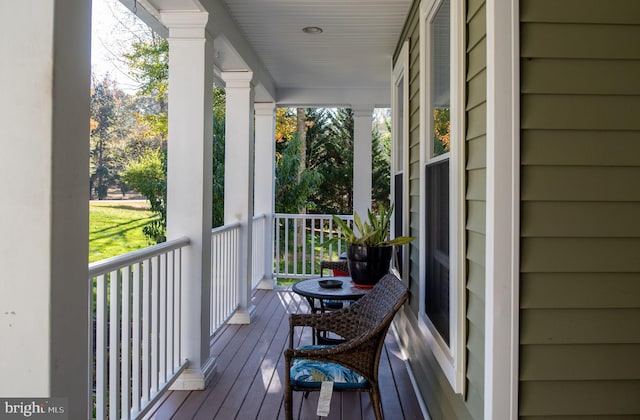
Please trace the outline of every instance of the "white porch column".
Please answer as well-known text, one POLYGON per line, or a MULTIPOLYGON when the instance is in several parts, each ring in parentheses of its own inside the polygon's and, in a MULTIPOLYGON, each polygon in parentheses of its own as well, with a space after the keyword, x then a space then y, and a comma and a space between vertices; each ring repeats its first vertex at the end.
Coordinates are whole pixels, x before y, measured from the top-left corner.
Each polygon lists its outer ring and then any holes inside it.
POLYGON ((519 354, 520 340, 519 331, 520 238, 520 56, 519 43, 520 23, 519 2, 515 0, 487 0, 486 5, 487 38, 487 107, 486 182, 486 255, 485 284, 484 419, 518 419, 519 354))
POLYGON ((0 43, 0 55, 4 63, 0 66, 0 119, 2 151, 0 158, 1 195, 0 208, 1 255, 0 304, 0 391, 1 397, 60 397, 68 399, 66 414, 75 420, 89 416, 88 345, 89 318, 88 253, 88 173, 91 4, 85 1, 51 0, 34 5, 29 2, 0 2, 0 16, 4 16, 1 34, 6 40, 0 43))
POLYGON ((372 193, 372 122, 373 106, 353 106, 354 118, 354 143, 353 186, 353 210, 358 213, 361 217, 366 218, 367 210, 371 207, 372 193))
POLYGON ((275 285, 273 277, 273 214, 275 210, 274 196, 275 190, 275 103, 255 103, 255 197, 254 210, 257 215, 262 214, 266 215, 265 223, 266 227, 264 238, 264 258, 262 279, 256 288, 263 289, 273 289, 275 285))
POLYGON ((189 359, 189 367, 173 385, 171 389, 203 389, 216 368, 209 349, 211 255, 212 195, 212 150, 213 40, 206 30, 208 14, 200 12, 162 13, 162 22, 169 28, 169 113, 167 196, 167 235, 169 240, 187 235, 191 242, 183 254, 182 267, 182 322, 181 341, 182 357, 189 359))
POLYGON ((237 222, 241 224, 238 284, 239 300, 239 308, 229 321, 230 323, 241 324, 249 323, 254 308, 251 301, 252 228, 254 192, 254 94, 252 81, 254 73, 247 71, 223 72, 222 77, 226 85, 225 169, 224 223, 228 224, 237 222))

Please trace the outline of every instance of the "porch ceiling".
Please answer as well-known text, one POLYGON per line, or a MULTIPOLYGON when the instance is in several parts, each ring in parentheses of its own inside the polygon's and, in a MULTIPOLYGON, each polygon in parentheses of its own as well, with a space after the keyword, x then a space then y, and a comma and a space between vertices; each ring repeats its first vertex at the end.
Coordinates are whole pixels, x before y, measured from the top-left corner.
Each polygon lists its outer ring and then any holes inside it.
POLYGON ((216 64, 221 71, 237 70, 241 67, 253 70, 260 85, 256 92, 256 101, 276 100, 280 105, 370 105, 387 106, 390 101, 390 72, 392 55, 410 5, 411 0, 143 0, 139 1, 152 15, 173 10, 207 10, 213 18, 210 26, 215 34, 214 48, 218 54, 216 64), (302 28, 308 26, 322 27, 323 33, 314 35, 303 33, 302 28))

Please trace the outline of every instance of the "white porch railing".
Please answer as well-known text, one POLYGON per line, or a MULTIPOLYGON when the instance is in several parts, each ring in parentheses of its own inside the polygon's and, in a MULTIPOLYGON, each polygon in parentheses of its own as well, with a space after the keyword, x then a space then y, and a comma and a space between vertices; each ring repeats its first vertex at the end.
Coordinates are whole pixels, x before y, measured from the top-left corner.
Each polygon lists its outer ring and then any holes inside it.
MULTIPOLYGON (((187 361, 181 357, 180 335, 181 327, 182 251, 190 243, 186 237, 94 263, 89 265, 89 280, 91 287, 90 308, 94 323, 90 355, 96 419, 141 419, 186 367, 187 361)), ((319 264, 322 259, 336 259, 346 249, 342 242, 330 247, 320 245, 340 232, 329 215, 309 215, 275 214, 273 226, 266 215, 256 216, 253 221, 251 287, 255 288, 265 274, 272 270, 275 278, 307 278, 319 275, 319 264), (274 233, 273 254, 266 239, 270 233, 274 233), (273 258, 264 258, 268 252, 273 258)), ((211 336, 232 316, 239 303, 238 287, 241 231, 240 222, 211 230, 211 336)), ((342 219, 352 224, 353 216, 343 214, 342 219)))
POLYGON ((239 301, 238 288, 240 237, 241 223, 236 223, 212 229, 211 237, 211 288, 210 333, 211 337, 219 329, 234 312, 238 306, 239 301))
MULTIPOLYGON (((320 261, 324 259, 338 259, 339 255, 346 250, 345 243, 341 241, 334 245, 327 247, 321 245, 331 238, 339 235, 340 230, 333 222, 331 215, 298 214, 283 214, 277 213, 274 217, 274 277, 281 278, 291 278, 295 279, 316 277, 320 275, 319 271, 320 261)), ((352 225, 353 215, 339 215, 338 217, 352 225)))
POLYGON ((94 263, 89 265, 90 301, 95 337, 91 337, 90 358, 92 365, 92 382, 95 392, 95 419, 140 419, 185 368, 187 361, 182 359, 180 344, 181 320, 181 250, 189 244, 189 239, 175 240, 94 263))

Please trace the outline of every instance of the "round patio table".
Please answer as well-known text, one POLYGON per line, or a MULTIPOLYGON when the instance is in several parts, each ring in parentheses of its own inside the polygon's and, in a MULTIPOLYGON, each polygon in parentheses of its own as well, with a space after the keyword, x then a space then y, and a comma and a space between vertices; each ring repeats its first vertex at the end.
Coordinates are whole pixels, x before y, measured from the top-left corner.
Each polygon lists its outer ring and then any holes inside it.
POLYGON ((350 277, 341 276, 339 277, 324 277, 305 280, 295 283, 292 288, 294 292, 306 298, 309 302, 313 313, 324 311, 324 300, 339 301, 351 301, 356 300, 368 293, 370 289, 357 288, 350 277), (342 286, 338 288, 324 288, 320 286, 319 281, 334 280, 342 281, 342 286), (320 301, 320 307, 316 306, 315 301, 316 299, 320 301))
MULTIPOLYGON (((301 281, 293 285, 292 290, 296 293, 306 298, 311 308, 311 313, 325 312, 326 309, 338 309, 342 307, 344 301, 352 301, 357 300, 369 292, 372 289, 365 289, 356 287, 350 277, 341 276, 339 277, 329 277, 315 278, 301 281), (338 280, 342 282, 341 287, 335 288, 325 288, 320 286, 319 281, 325 280, 338 280)), ((313 336, 314 345, 316 341, 321 344, 333 344, 343 341, 329 338, 317 331, 313 336)))

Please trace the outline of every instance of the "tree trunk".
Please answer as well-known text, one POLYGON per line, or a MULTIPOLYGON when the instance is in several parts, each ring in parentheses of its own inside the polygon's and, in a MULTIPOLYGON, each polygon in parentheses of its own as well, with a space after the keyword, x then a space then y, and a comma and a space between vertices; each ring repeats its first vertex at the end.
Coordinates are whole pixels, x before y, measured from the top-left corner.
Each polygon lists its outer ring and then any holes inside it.
POLYGON ((306 140, 307 127, 306 120, 306 113, 304 108, 297 108, 297 131, 300 141, 300 163, 298 171, 298 176, 297 181, 300 182, 301 175, 306 169, 306 151, 307 147, 306 140))

